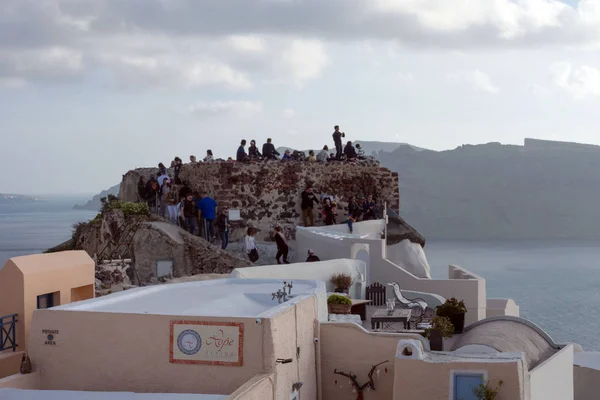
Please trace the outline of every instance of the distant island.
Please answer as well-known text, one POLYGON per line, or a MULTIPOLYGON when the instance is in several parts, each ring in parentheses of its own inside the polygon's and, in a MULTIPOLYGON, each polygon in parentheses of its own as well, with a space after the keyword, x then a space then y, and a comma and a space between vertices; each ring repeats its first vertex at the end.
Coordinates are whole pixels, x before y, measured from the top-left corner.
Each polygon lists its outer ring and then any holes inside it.
POLYGON ((118 184, 106 190, 104 190, 98 194, 92 197, 86 204, 73 206, 73 209, 80 210, 92 210, 96 211, 100 209, 101 205, 101 199, 108 196, 110 194, 116 196, 118 196, 120 184, 118 184))
POLYGON ((10 194, 0 193, 0 205, 5 204, 22 204, 36 202, 43 202, 44 200, 39 198, 30 196, 15 194, 10 194))
POLYGON ((523 146, 492 143, 477 145, 463 145, 453 150, 441 151, 416 151, 407 146, 402 146, 391 152, 380 151, 377 156, 382 165, 399 174, 400 215, 428 239, 467 240, 591 240, 600 238, 600 228, 597 222, 600 218, 600 146, 531 139, 525 139, 523 146))

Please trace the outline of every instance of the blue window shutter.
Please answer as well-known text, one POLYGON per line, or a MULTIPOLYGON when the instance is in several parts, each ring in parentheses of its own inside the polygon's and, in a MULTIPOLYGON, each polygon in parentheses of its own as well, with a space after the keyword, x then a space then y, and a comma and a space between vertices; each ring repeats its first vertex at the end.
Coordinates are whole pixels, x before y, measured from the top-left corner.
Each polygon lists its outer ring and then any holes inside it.
POLYGON ((478 400, 473 391, 475 389, 481 384, 484 383, 483 374, 456 374, 454 377, 454 400, 478 400))

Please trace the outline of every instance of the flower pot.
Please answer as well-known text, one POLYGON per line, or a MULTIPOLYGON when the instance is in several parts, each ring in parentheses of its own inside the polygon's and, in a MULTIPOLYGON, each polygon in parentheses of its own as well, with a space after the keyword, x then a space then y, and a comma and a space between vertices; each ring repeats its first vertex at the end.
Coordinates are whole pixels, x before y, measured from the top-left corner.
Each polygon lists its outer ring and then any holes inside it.
POLYGON ((328 307, 328 312, 331 314, 350 314, 351 312, 351 305, 349 304, 329 304, 328 307))
POLYGON ((431 351, 443 351, 443 339, 442 334, 438 331, 431 331, 429 335, 430 347, 431 351))
POLYGON ((465 313, 460 313, 462 314, 456 314, 450 317, 449 317, 454 327, 454 334, 458 334, 462 333, 464 329, 465 317, 465 313))
POLYGON ((342 293, 349 294, 349 289, 347 288, 335 288, 334 292, 337 293, 342 293))

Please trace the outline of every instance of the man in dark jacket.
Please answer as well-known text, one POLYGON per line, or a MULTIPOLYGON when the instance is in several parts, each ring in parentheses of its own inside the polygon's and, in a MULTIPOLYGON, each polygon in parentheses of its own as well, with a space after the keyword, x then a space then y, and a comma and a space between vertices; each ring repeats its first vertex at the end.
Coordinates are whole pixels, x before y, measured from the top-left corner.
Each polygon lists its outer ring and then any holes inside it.
POLYGON ((335 126, 334 127, 334 132, 332 135, 334 142, 336 150, 336 157, 337 159, 341 159, 343 152, 342 138, 345 137, 345 133, 341 132, 340 133, 339 126, 337 125, 335 126))
POLYGON ((236 157, 236 161, 241 162, 245 162, 248 160, 248 156, 245 149, 246 143, 247 143, 245 139, 243 139, 237 151, 236 157))
POLYGON ((263 144, 262 150, 262 154, 264 158, 264 159, 269 160, 269 159, 273 160, 277 160, 278 156, 281 154, 277 152, 273 144, 272 143, 272 139, 268 138, 266 143, 263 144))
POLYGON ((310 226, 314 226, 314 218, 313 205, 319 203, 317 198, 312 191, 312 189, 309 185, 302 193, 302 197, 301 206, 304 226, 308 227, 310 226))

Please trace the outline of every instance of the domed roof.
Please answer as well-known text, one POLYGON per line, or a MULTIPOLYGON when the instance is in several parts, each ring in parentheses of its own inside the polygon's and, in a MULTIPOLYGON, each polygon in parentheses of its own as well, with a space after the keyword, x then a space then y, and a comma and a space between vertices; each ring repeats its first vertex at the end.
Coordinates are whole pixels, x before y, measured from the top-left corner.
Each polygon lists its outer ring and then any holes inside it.
POLYGON ((462 335, 456 341, 452 349, 454 351, 469 345, 479 345, 488 346, 500 352, 520 352, 524 353, 529 370, 531 370, 557 352, 560 348, 543 330, 532 323, 524 319, 515 317, 493 317, 478 322, 468 327, 462 335))

